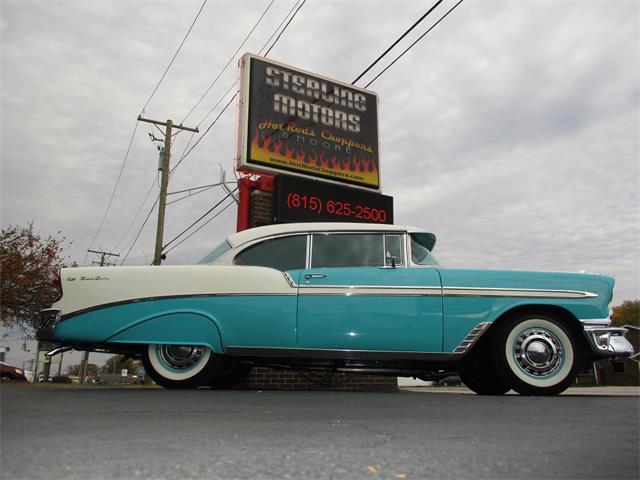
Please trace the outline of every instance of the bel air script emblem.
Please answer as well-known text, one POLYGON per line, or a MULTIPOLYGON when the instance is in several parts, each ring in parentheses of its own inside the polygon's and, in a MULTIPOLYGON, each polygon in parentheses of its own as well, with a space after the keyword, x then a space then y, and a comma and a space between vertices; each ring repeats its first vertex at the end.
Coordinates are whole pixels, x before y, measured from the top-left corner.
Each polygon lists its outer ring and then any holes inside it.
POLYGON ((69 281, 73 281, 77 280, 82 281, 94 281, 109 280, 109 278, 96 275, 98 276, 92 276, 86 277, 88 276, 82 276, 76 279, 75 277, 67 277, 66 280, 69 281))

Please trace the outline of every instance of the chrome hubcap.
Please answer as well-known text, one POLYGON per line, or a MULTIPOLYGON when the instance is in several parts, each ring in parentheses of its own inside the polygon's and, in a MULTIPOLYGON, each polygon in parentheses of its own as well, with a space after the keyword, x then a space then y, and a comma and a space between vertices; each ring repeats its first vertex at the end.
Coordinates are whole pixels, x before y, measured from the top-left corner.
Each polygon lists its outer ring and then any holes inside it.
POLYGON ((563 359, 563 353, 562 346, 557 337, 547 330, 541 329, 530 329, 519 334, 515 341, 514 350, 515 359, 520 368, 529 374, 537 377, 553 375, 561 366, 563 359))
POLYGON ((174 370, 189 370, 199 363, 205 351, 205 347, 196 346, 174 345, 162 345, 158 347, 158 356, 165 365, 174 370))

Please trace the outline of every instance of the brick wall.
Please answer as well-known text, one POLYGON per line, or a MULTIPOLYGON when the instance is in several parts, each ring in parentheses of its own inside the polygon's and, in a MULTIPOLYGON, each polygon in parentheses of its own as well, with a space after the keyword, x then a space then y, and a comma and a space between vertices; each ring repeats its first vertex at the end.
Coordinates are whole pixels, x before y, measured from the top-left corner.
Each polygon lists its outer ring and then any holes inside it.
MULTIPOLYGON (((281 389, 292 390, 330 390, 353 391, 397 391, 397 377, 337 373, 325 375, 321 372, 282 370, 277 370, 261 367, 255 367, 245 381, 235 388, 250 389, 277 390, 281 389)), ((273 224, 273 193, 255 190, 251 194, 250 227, 273 224)))
POLYGON ((318 371, 277 370, 264 367, 254 367, 246 380, 234 388, 243 389, 280 390, 313 390, 393 392, 398 390, 397 378, 395 377, 340 373, 326 373, 318 371))
POLYGON ((252 228, 258 226, 273 224, 273 192, 265 192, 258 190, 254 190, 251 194, 251 203, 249 223, 252 228))

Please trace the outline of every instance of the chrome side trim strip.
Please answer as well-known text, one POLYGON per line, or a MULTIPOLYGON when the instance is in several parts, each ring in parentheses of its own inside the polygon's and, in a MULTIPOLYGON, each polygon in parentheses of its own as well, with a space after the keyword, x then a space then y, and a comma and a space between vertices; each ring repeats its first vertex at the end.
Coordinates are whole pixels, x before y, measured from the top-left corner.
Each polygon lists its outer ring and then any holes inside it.
POLYGON ((289 273, 285 271, 286 272, 282 272, 285 279, 291 288, 297 289, 298 286, 297 285, 289 273))
POLYGON ((448 297, 514 297, 537 298, 562 298, 567 299, 596 298, 597 294, 583 291, 565 290, 535 289, 489 288, 479 287, 446 287, 442 288, 437 286, 403 286, 381 285, 353 286, 347 285, 300 285, 299 290, 299 295, 340 295, 353 296, 362 295, 369 296, 373 295, 424 296, 442 295, 448 297))
POLYGON ((298 294, 294 292, 288 293, 261 293, 257 294, 247 293, 218 293, 196 294, 188 294, 163 296, 145 297, 134 299, 130 299, 96 305, 62 314, 59 320, 64 321, 79 315, 90 312, 118 306, 153 301, 160 301, 187 298, 220 297, 294 297, 298 294))
POLYGON ((61 353, 63 353, 72 350, 72 347, 66 346, 64 347, 59 347, 45 353, 46 357, 50 358, 61 353))
POLYGON ((457 360, 463 357, 464 354, 445 352, 398 351, 376 350, 325 349, 297 348, 280 348, 257 346, 259 347, 231 346, 227 346, 225 353, 232 356, 253 357, 290 358, 335 359, 361 359, 384 360, 412 360, 435 361, 450 361, 457 360))
POLYGON ((524 297, 547 298, 594 298, 599 295, 591 292, 568 290, 534 289, 529 289, 495 288, 473 287, 443 287, 443 294, 446 296, 461 296, 484 297, 524 297))
POLYGON ((463 354, 470 350, 473 345, 477 342, 491 324, 491 322, 482 322, 477 325, 461 342, 454 350, 454 353, 458 353, 463 354))
POLYGON ((394 286, 365 286, 313 285, 299 287, 299 294, 302 296, 441 296, 443 290, 439 287, 394 286))
POLYGON ((608 317, 607 318, 597 319, 579 319, 580 322, 585 326, 609 326, 611 323, 611 319, 612 318, 608 317))

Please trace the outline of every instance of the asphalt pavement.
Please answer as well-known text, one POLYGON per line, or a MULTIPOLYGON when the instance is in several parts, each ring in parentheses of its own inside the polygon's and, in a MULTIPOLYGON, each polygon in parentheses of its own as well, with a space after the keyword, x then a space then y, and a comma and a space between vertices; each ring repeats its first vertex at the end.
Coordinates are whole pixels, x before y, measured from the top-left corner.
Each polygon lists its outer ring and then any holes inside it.
POLYGON ((608 479, 639 478, 639 403, 637 395, 573 395, 546 397, 459 395, 460 391, 371 393, 271 391, 216 391, 212 390, 170 391, 157 388, 49 387, 11 385, 0 388, 1 479, 251 479, 255 478, 416 479, 447 478, 608 479))

